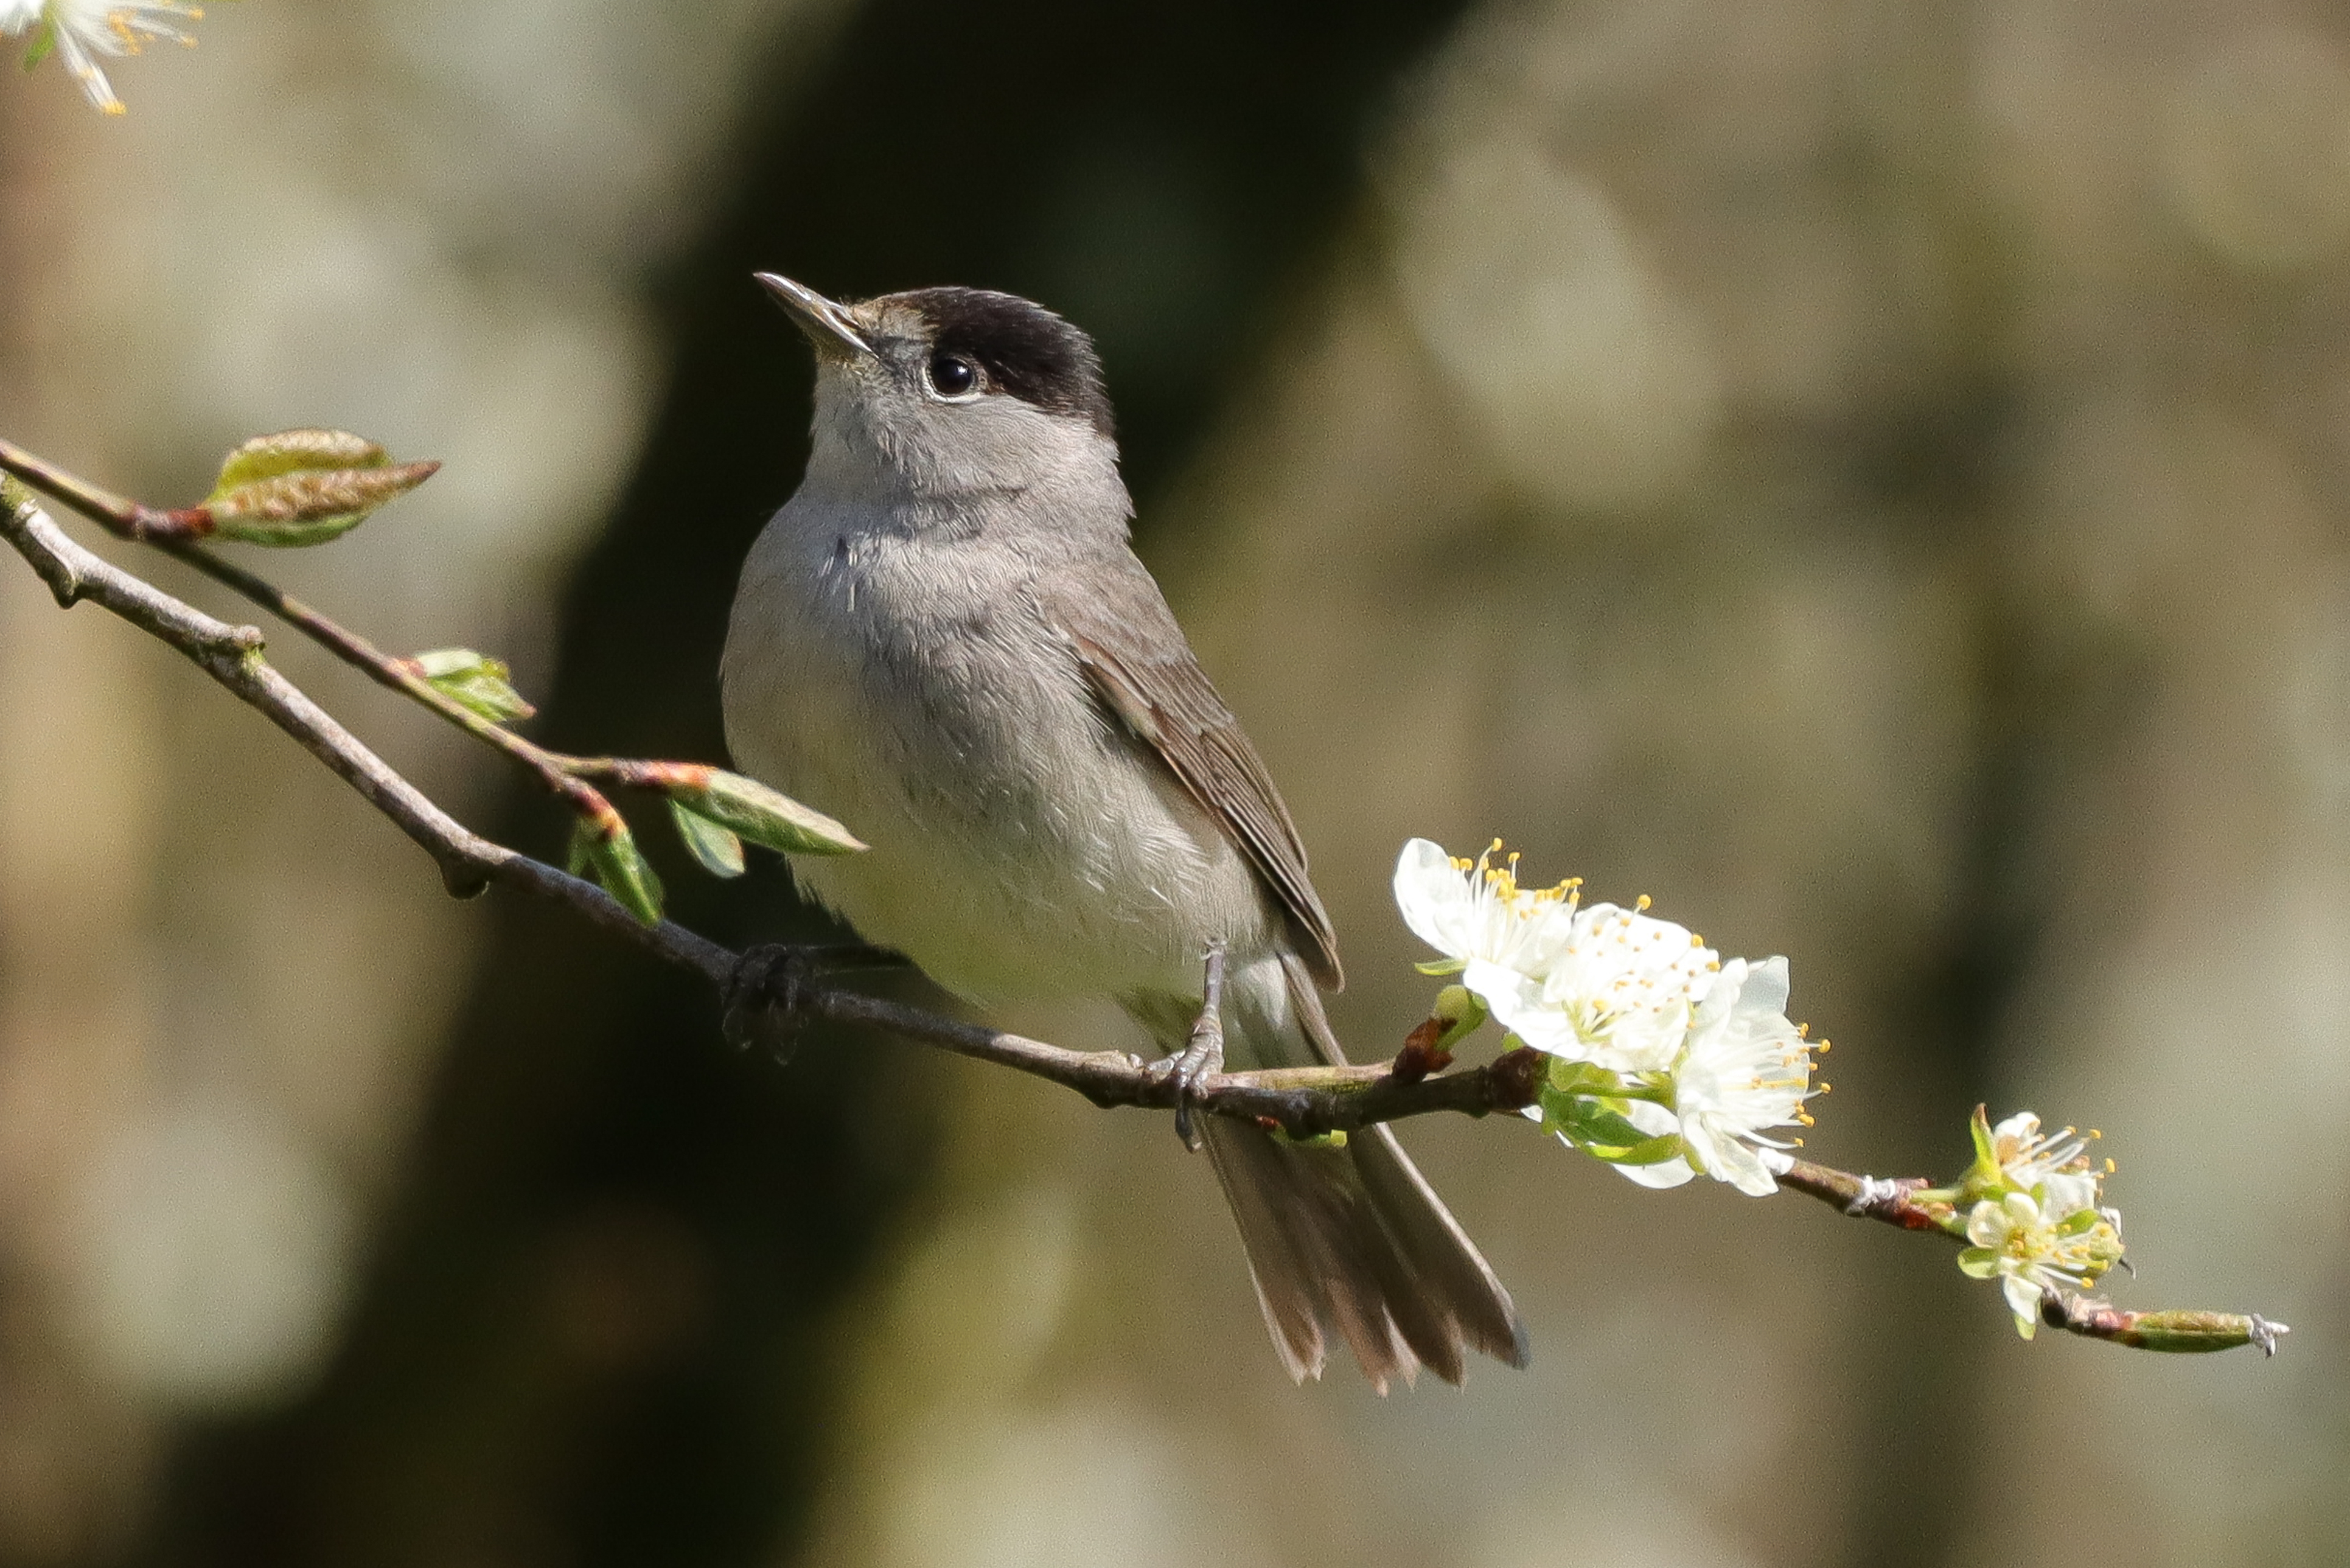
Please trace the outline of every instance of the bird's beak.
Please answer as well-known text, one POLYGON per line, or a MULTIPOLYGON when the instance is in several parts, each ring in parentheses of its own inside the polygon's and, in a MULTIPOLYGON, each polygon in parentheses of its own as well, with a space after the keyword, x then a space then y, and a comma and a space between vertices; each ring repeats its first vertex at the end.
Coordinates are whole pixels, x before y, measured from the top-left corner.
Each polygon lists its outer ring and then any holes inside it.
POLYGON ((844 348, 863 356, 871 356, 876 352, 858 330, 845 306, 788 278, 768 272, 754 275, 797 323, 821 354, 844 348))

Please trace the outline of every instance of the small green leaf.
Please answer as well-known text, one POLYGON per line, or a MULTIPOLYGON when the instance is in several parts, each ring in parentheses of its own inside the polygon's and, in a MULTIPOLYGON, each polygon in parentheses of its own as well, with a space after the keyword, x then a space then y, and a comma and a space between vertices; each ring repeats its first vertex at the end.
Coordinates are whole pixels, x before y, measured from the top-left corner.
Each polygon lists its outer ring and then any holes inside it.
POLYGON ((53 50, 56 43, 55 26, 52 20, 45 14, 32 37, 22 60, 22 68, 27 72, 33 71, 53 50))
POLYGON ((1987 1107, 1980 1103, 1973 1110, 1970 1122, 1970 1132, 1978 1167, 1996 1172, 2000 1169, 1992 1130, 1987 1117, 1987 1107))
POLYGON ((375 510, 418 486, 438 471, 436 462, 392 465, 382 446, 343 431, 297 430, 252 439, 227 454, 212 493, 197 510, 222 537, 274 546, 296 546, 320 544, 353 528, 375 510))
POLYGON ((1612 1102, 1582 1096, 1563 1095, 1546 1088, 1540 1096, 1546 1129, 1559 1133, 1586 1152, 1611 1163, 1641 1165, 1659 1163, 1683 1154, 1683 1146, 1678 1134, 1652 1135, 1632 1123, 1623 1113, 1627 1102, 1612 1102))
POLYGON ((657 926, 662 919, 663 888, 657 876, 642 856, 626 825, 617 823, 606 829, 583 817, 575 829, 568 863, 574 875, 589 872, 599 885, 644 925, 657 926))
POLYGON ((748 777, 714 769, 668 787, 671 799, 747 841, 786 854, 841 855, 863 850, 868 846, 839 823, 748 777))
POLYGON ((1461 959, 1444 959, 1418 962, 1414 966, 1419 972, 1430 977, 1448 977, 1463 972, 1468 966, 1468 961, 1461 959))
POLYGON ((1958 1259, 1958 1265, 1963 1272, 1975 1279, 1989 1279, 1997 1275, 2000 1254, 1991 1248, 1971 1247, 1961 1251, 1958 1259))
POLYGON ((1613 1164, 1637 1166, 1661 1164, 1680 1157, 1694 1159, 1678 1135, 1664 1135, 1645 1139, 1630 1146, 1605 1147, 1586 1146, 1585 1151, 1613 1164))
POLYGON ((1620 1075, 1591 1063, 1554 1056, 1547 1062, 1547 1080, 1550 1090, 1563 1096, 1592 1096, 1605 1097, 1619 1094, 1626 1086, 1620 1075))
POLYGON ((709 872, 724 879, 741 876, 746 868, 741 839, 723 826, 697 814, 674 798, 669 803, 676 830, 692 857, 709 872))

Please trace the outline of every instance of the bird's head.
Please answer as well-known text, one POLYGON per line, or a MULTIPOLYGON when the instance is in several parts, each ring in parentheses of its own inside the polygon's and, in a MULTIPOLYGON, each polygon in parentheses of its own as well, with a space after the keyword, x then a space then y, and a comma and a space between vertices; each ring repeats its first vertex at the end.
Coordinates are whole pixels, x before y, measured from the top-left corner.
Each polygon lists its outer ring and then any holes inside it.
POLYGON ((775 274, 758 274, 758 279, 793 317, 814 347, 817 367, 811 477, 848 491, 873 486, 931 496, 1025 490, 1116 466, 1112 416, 1094 345, 1085 332, 1043 306, 1008 294, 958 286, 916 289, 854 303, 837 302, 775 274))

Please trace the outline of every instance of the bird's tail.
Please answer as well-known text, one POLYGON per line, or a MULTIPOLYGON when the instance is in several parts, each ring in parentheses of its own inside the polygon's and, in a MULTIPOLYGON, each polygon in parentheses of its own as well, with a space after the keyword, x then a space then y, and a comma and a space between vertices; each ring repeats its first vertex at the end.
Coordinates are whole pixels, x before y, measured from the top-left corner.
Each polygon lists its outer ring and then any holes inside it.
MULTIPOLYGON (((1524 1330, 1507 1291, 1384 1125, 1352 1133, 1342 1149, 1299 1146, 1232 1118, 1209 1116, 1203 1130, 1208 1153, 1241 1232, 1262 1309, 1277 1353, 1295 1379, 1321 1376, 1326 1357, 1325 1324, 1334 1326, 1381 1393, 1398 1374, 1409 1383, 1422 1365, 1449 1383, 1461 1383, 1468 1347, 1520 1368, 1529 1361, 1524 1330)), ((1320 1006, 1318 992, 1301 966, 1284 959, 1279 976, 1286 1034, 1328 1064, 1345 1060, 1320 1006)))

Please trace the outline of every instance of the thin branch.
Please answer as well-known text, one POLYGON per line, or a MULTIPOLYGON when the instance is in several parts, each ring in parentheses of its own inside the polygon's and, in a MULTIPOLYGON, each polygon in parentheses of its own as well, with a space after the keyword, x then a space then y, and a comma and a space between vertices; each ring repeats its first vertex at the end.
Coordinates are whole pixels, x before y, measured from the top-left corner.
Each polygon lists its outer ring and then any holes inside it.
POLYGON ((615 810, 602 794, 564 765, 567 761, 503 727, 442 692, 419 672, 412 660, 388 654, 364 638, 253 574, 192 543, 173 542, 160 545, 168 553, 282 619, 380 685, 409 697, 458 728, 524 765, 545 787, 580 815, 601 822, 615 810))
POLYGON ((647 928, 601 888, 475 835, 453 820, 262 658, 265 639, 257 628, 223 623, 98 556, 69 538, 28 495, 11 483, 0 504, 0 535, 24 556, 63 607, 83 601, 94 602, 180 651, 242 701, 259 711, 356 790, 434 858, 452 894, 467 898, 497 881, 568 904, 595 923, 629 938, 656 956, 720 981, 732 971, 733 953, 671 922, 647 928))
POLYGON ((163 511, 113 493, 1 439, 0 469, 56 495, 126 542, 151 544, 280 618, 377 683, 408 697, 468 734, 519 763, 551 794, 608 836, 621 823, 617 810, 587 779, 600 775, 622 783, 639 783, 614 759, 578 759, 551 752, 485 718, 432 685, 410 659, 393 656, 291 595, 193 542, 201 535, 187 524, 193 513, 163 511))
MULTIPOLYGON (((66 607, 91 601, 173 648, 296 740, 434 857, 452 893, 468 898, 498 882, 568 907, 599 927, 727 992, 742 967, 742 956, 669 920, 648 927, 602 888, 478 836, 456 822, 265 661, 259 629, 219 621, 74 543, 15 481, 0 481, 0 532, 66 607)), ((1547 1070, 1542 1054, 1521 1046, 1480 1067, 1429 1075, 1426 1056, 1408 1051, 1396 1063, 1211 1074, 1190 1086, 1125 1053, 1080 1053, 861 994, 815 987, 800 1000, 805 1015, 879 1029, 1058 1084, 1101 1106, 1173 1109, 1182 1103, 1306 1139, 1440 1111, 1477 1116, 1531 1106, 1547 1070)), ((0 467, 66 495, 125 537, 158 544, 296 625, 352 663, 480 734, 473 714, 447 714, 441 693, 395 670, 400 663, 253 576, 182 543, 116 526, 109 508, 144 511, 0 444, 0 467)), ((2042 1321, 2077 1335, 2158 1351, 2211 1351, 2251 1343, 2272 1355, 2282 1327, 2254 1314, 2116 1311, 2100 1301, 2047 1292, 2042 1321)), ((1887 1180, 1795 1160, 1778 1180, 1856 1217, 1950 1236, 1949 1214, 1914 1200, 1925 1179, 1887 1180)), ((623 783, 659 788, 699 766, 540 754, 551 763, 623 783)))
POLYGON ((1849 1216, 1877 1220, 1903 1230, 1946 1231, 1943 1214, 1912 1200, 1915 1194, 1934 1185, 1924 1178, 1881 1179, 1847 1172, 1799 1159, 1776 1178, 1780 1186, 1802 1192, 1836 1207, 1849 1216))
MULTIPOLYGON (((61 606, 95 602, 182 653, 242 701, 264 712, 434 857, 452 892, 467 897, 494 881, 564 903, 661 959, 723 986, 734 975, 741 955, 671 922, 645 927, 600 888, 475 835, 450 817, 265 660, 259 629, 222 623, 97 556, 68 537, 29 495, 17 492, 0 504, 0 532, 49 587, 61 606)), ((1406 1085, 1380 1067, 1305 1068, 1212 1075, 1201 1085, 1194 1103, 1218 1114, 1276 1125, 1300 1137, 1311 1137, 1441 1110, 1479 1116, 1531 1104, 1535 1086, 1535 1054, 1521 1050, 1471 1071, 1406 1085)), ((970 1057, 998 1063, 1075 1089, 1100 1106, 1173 1106, 1177 1087, 1122 1053, 1078 1053, 879 999, 818 989, 806 1002, 810 1015, 886 1029, 970 1057)))

